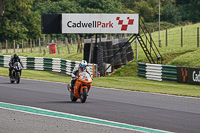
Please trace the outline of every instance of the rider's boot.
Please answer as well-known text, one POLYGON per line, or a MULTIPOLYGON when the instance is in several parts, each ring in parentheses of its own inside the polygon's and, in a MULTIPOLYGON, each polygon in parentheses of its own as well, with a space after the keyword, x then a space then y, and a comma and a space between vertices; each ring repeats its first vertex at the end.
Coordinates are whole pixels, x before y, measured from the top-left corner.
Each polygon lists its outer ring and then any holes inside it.
POLYGON ((70 92, 73 92, 74 90, 73 86, 70 87, 70 92))
POLYGON ((9 77, 11 77, 11 71, 9 71, 9 77))

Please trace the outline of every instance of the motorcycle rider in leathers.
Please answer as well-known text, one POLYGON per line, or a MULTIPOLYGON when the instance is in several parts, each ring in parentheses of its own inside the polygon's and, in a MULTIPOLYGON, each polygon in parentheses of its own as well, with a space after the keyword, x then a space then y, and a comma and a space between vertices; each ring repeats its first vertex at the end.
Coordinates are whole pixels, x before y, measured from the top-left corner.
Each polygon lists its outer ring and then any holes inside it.
POLYGON ((80 66, 76 66, 73 71, 72 75, 71 86, 70 91, 72 92, 74 90, 74 86, 80 72, 86 71, 90 76, 91 77, 90 69, 87 65, 87 61, 83 60, 82 60, 80 64, 78 65, 80 66))
POLYGON ((11 59, 9 63, 9 67, 10 65, 9 70, 9 75, 11 78, 11 73, 13 69, 15 62, 19 62, 23 68, 23 65, 20 59, 21 58, 19 58, 17 53, 15 53, 13 57, 11 59))

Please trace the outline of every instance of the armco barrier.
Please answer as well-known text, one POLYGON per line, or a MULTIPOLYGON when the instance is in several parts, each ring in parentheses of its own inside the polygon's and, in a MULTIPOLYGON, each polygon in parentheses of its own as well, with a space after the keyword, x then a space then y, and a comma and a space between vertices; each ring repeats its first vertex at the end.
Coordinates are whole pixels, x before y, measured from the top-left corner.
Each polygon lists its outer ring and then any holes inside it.
MULTIPOLYGON (((35 57, 23 57, 19 56, 23 64, 24 68, 24 69, 33 70, 51 71, 56 72, 63 73, 69 75, 71 75, 75 67, 79 65, 80 61, 73 61, 57 58, 53 58, 35 57)), ((0 55, 0 67, 9 67, 9 65, 8 65, 11 58, 11 55, 0 55)), ((96 77, 98 77, 98 71, 97 66, 96 64, 92 64, 88 63, 88 65, 90 68, 90 73, 96 77), (95 72, 95 74, 92 73, 95 72), (94 68, 94 72, 93 70, 94 68)))
POLYGON ((142 63, 138 62, 138 76, 147 78, 148 79, 160 81, 165 80, 177 81, 177 67, 175 66, 168 65, 156 64, 142 63))

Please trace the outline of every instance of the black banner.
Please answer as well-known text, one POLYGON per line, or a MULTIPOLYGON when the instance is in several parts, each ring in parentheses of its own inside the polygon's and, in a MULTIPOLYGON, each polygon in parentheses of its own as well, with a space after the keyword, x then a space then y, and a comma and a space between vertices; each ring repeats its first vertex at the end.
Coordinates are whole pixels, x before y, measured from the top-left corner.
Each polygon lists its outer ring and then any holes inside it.
POLYGON ((200 85, 200 68, 195 68, 181 67, 177 67, 177 82, 182 83, 195 84, 200 85))
POLYGON ((41 17, 41 28, 42 34, 61 34, 61 18, 62 18, 61 14, 42 14, 41 17))

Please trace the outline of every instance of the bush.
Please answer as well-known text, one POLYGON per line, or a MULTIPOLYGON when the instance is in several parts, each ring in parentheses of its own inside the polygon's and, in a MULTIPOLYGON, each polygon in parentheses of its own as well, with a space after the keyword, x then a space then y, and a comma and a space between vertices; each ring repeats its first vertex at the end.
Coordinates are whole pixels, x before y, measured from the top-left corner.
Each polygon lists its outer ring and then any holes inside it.
MULTIPOLYGON (((146 27, 149 29, 153 30, 154 28, 154 31, 158 31, 159 29, 159 23, 158 22, 154 22, 152 23, 145 23, 146 27)), ((160 28, 161 30, 165 29, 174 28, 175 26, 176 25, 168 22, 160 22, 160 28)))

